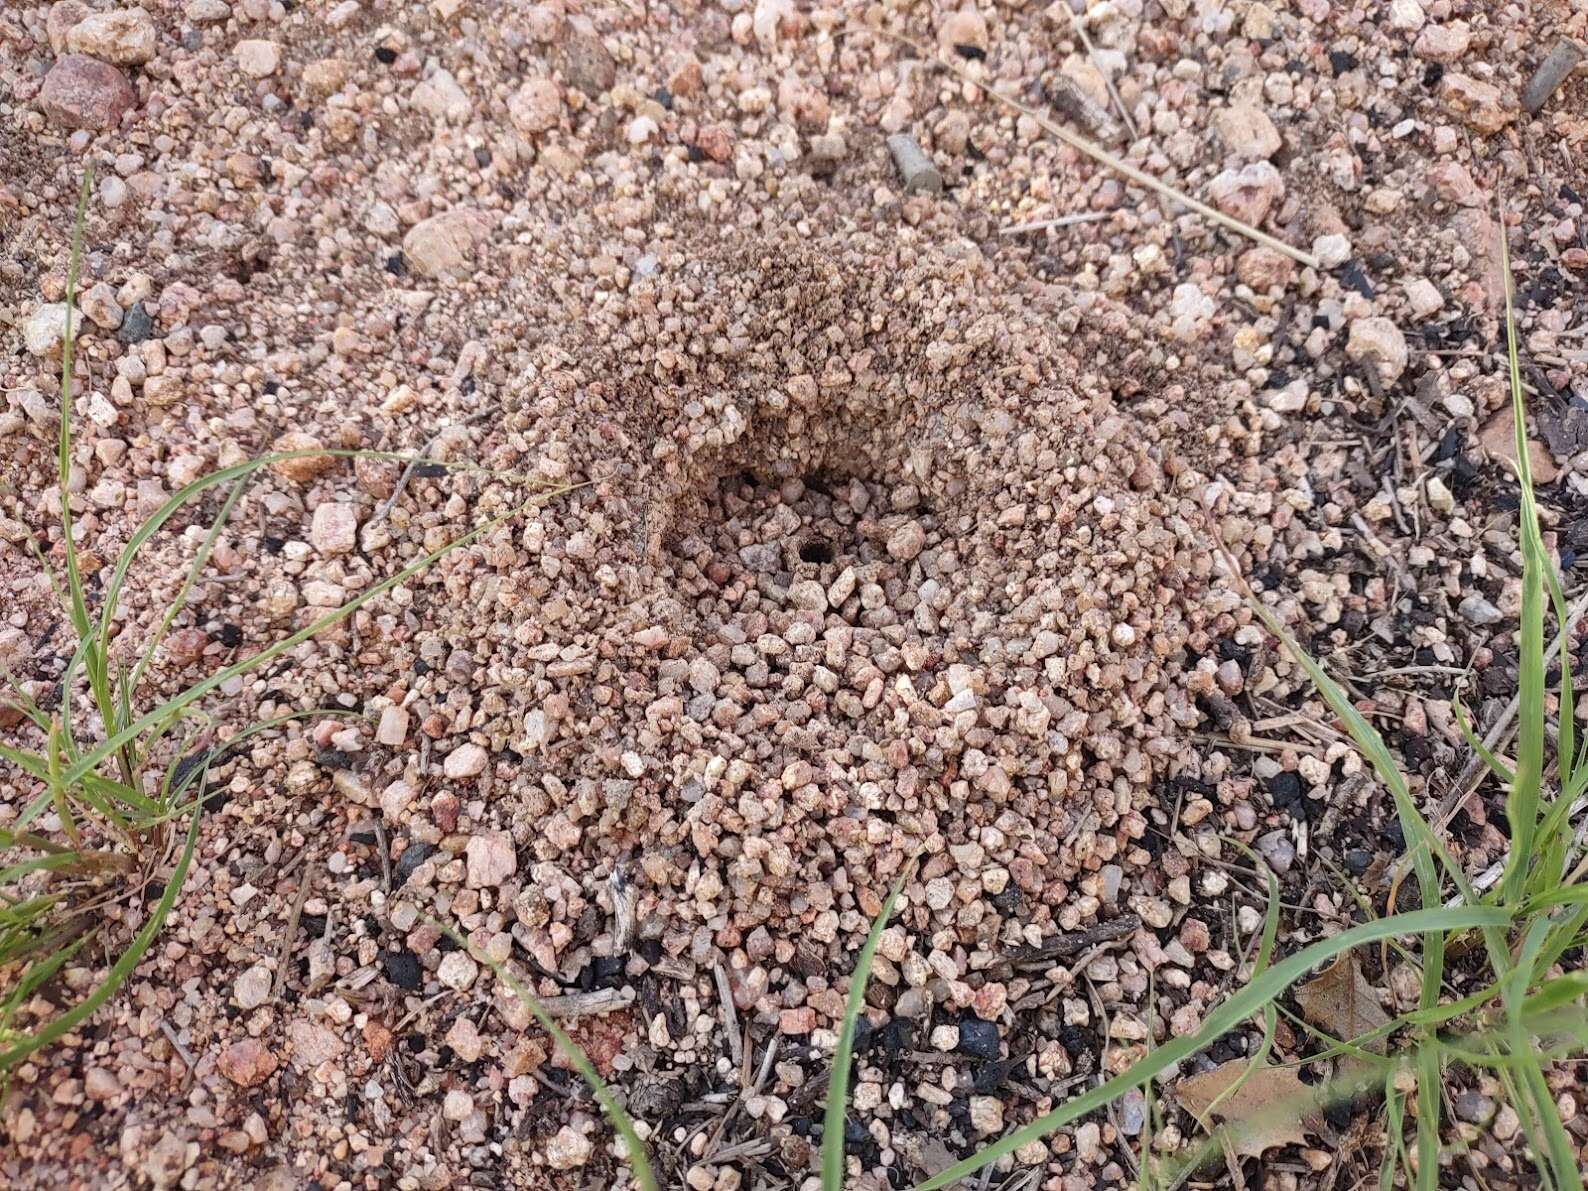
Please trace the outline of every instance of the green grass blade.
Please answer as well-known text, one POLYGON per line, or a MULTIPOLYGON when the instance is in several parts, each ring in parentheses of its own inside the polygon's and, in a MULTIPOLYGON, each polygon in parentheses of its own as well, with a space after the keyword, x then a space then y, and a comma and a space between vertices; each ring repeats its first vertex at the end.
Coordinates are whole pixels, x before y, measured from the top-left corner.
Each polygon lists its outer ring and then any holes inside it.
POLYGON ((477 961, 491 970, 529 1010, 551 1037, 566 1061, 573 1065, 601 1106, 612 1126, 623 1142, 636 1181, 644 1191, 657 1191, 658 1187, 644 1146, 629 1115, 614 1097, 583 1049, 560 1028, 537 999, 501 964, 474 946, 451 925, 436 923, 438 927, 477 961))
POLYGON ((61 522, 67 574, 68 611, 80 640, 91 635, 90 622, 84 597, 76 546, 73 536, 70 502, 71 436, 71 400, 75 339, 73 321, 76 310, 76 291, 81 265, 83 233, 91 190, 92 170, 85 170, 81 178, 76 216, 74 220, 65 292, 66 320, 62 346, 62 361, 59 404, 60 412, 57 442, 57 456, 61 522))
POLYGON ((1471 930, 1504 929, 1512 919, 1502 908, 1465 905, 1418 910, 1357 925, 1333 937, 1321 940, 1279 961, 1208 1014, 1201 1029, 1194 1034, 1169 1040, 1125 1071, 994 1142, 981 1151, 928 1179, 916 1191, 935 1191, 969 1175, 1119 1097, 1208 1046, 1253 1015, 1321 963, 1349 949, 1397 936, 1471 930))
POLYGON ((1379 1181, 1380 1191, 1392 1191, 1395 1185, 1395 1172, 1397 1163, 1409 1172, 1410 1166, 1404 1143, 1404 1095, 1393 1083, 1394 1076, 1392 1072, 1385 1080, 1385 1101, 1387 1144, 1381 1161, 1379 1181))
POLYGON ((1466 741, 1487 767, 1498 779, 1509 785, 1515 780, 1514 772, 1507 766, 1485 745, 1472 726, 1458 695, 1450 701, 1459 730, 1466 741))
MULTIPOLYGON (((1506 341, 1520 505, 1519 534, 1523 564, 1519 651, 1519 673, 1516 766, 1507 807, 1512 846, 1500 889, 1501 900, 1513 905, 1520 901, 1531 861, 1539 816, 1543 767, 1545 714, 1544 707, 1545 674, 1543 628, 1544 576, 1550 565, 1543 548, 1534 493, 1515 322, 1513 285, 1503 205, 1499 213, 1501 268, 1504 284, 1506 341)), ((1563 684, 1569 686, 1569 649, 1562 658, 1563 684)))
POLYGON ((844 1171, 844 1137, 849 1076, 852 1063, 856 1023, 864 1008, 866 987, 878 945, 913 865, 913 861, 900 873, 871 928, 850 978, 850 988, 828 1083, 821 1154, 821 1185, 824 1191, 842 1191, 844 1171))
POLYGON ((1440 1055, 1438 1043, 1424 1040, 1416 1048, 1417 1129, 1415 1150, 1417 1157, 1416 1185, 1420 1191, 1438 1191, 1439 1181, 1440 1126, 1442 1105, 1440 1055))

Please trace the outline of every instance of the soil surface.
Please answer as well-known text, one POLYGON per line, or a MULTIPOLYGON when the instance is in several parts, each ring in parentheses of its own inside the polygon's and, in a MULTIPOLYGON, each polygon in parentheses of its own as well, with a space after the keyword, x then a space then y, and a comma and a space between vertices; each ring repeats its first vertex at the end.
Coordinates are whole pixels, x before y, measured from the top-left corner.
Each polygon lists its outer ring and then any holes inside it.
MULTIPOLYGON (((894 880, 905 886, 868 987, 847 1142, 854 1187, 908 1187, 1198 1023, 1239 979, 1265 906, 1261 880, 1228 837, 1254 846, 1282 880, 1287 951, 1384 907, 1401 841, 1387 797, 1229 578, 1220 549, 1378 723, 1473 873, 1505 852, 1498 792, 1476 782, 1447 699, 1458 691, 1484 729, 1513 695, 1519 577, 1497 256, 1502 217, 1512 242, 1546 534, 1574 594, 1588 498, 1587 79, 1580 70, 1529 113, 1521 96, 1551 47, 1588 24, 1581 1, 1115 0, 956 10, 945 4, 145 1, 142 9, 65 0, 0 12, 0 663, 47 709, 75 640, 38 555, 62 567, 55 461, 61 320, 77 179, 94 170, 84 241, 72 496, 91 600, 137 525, 184 483, 273 449, 424 453, 425 461, 301 454, 258 473, 135 696, 146 708, 294 631, 481 523, 485 532, 342 622, 208 697, 209 731, 187 745, 212 765, 196 858, 169 924, 121 992, 82 1029, 18 1069, 0 1104, 7 1185, 309 1188, 608 1187, 624 1178, 600 1110, 505 986, 439 930, 448 923, 552 1003, 644 1128, 663 1185, 722 1190, 812 1186, 828 1068, 855 955, 894 880), (1046 112, 1168 183, 1292 245, 1309 264, 1189 213, 1062 144, 986 88, 1046 112), (901 177, 886 140, 913 135, 928 176, 901 177), (876 28, 911 37, 962 73, 949 74, 876 28), (291 712, 310 713, 225 748, 240 729, 291 712)), ((1090 1188, 1134 1181, 1150 1115, 1139 1094, 1005 1160, 982 1186, 1090 1188)), ((1376 1177, 1383 1130, 1367 1102, 1206 1178, 1260 1186, 1353 1186, 1376 1177)), ((212 489, 144 547, 117 615, 119 660, 136 660, 221 505, 212 489)), ((1453 1075, 1448 1178, 1518 1183, 1518 1124, 1493 1084, 1453 1075)), ((91 987, 163 890, 177 836, 17 1024, 40 1024, 91 987)), ((1254 1026, 1167 1074, 1153 1097, 1165 1153, 1199 1133, 1165 1091, 1256 1044, 1254 1026)), ((1363 974, 1392 1010, 1417 986, 1373 955, 1363 974)), ((1552 1074, 1578 1145, 1588 1139, 1579 1071, 1552 1074)), ((0 826, 39 791, 0 769, 0 826)), ((0 708, 3 738, 41 747, 25 720, 0 708)), ((1306 1036, 1282 1023, 1278 1053, 1303 1058, 1306 1036)))

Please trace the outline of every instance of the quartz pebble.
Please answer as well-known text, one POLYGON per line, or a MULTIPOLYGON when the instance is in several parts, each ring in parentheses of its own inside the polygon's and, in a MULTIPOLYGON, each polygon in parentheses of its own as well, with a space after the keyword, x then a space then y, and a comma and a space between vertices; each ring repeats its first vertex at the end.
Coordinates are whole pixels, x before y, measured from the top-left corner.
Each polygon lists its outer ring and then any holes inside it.
POLYGON ((154 21, 143 8, 134 7, 94 12, 73 26, 66 35, 66 44, 72 53, 88 55, 117 65, 141 65, 149 62, 155 55, 157 35, 154 21))

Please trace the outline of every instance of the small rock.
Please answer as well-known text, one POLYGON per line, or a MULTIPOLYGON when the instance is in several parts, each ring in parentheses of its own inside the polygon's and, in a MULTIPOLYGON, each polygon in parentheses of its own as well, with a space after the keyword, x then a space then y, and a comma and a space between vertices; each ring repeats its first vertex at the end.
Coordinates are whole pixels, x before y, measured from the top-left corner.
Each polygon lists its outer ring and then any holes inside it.
POLYGON ((546 1144, 545 1155, 547 1163, 553 1170, 569 1170, 583 1167, 589 1160, 595 1148, 588 1137, 565 1124, 546 1144))
POLYGON ((287 1037, 292 1049, 292 1062, 301 1070, 310 1070, 340 1055, 345 1045, 335 1032, 323 1025, 298 1018, 291 1022, 287 1029, 287 1037))
POLYGON ((817 1020, 815 1010, 808 1006, 780 1010, 778 1027, 780 1032, 786 1035, 800 1036, 809 1034, 816 1028, 817 1020))
POLYGON ((84 1092, 90 1100, 102 1103, 112 1100, 121 1094, 122 1086, 113 1073, 102 1067, 91 1067, 84 1074, 84 1092))
POLYGON ((1237 102, 1219 110, 1214 116, 1213 120, 1216 131, 1230 153, 1248 160, 1257 160, 1269 158, 1282 147, 1282 140, 1272 121, 1265 112, 1253 104, 1237 102))
POLYGON ((1392 29, 1401 32, 1416 32, 1425 26, 1426 16, 1420 0, 1389 0, 1389 24, 1392 29))
POLYGON ((83 314, 96 325, 105 330, 115 330, 121 326, 124 316, 124 312, 116 300, 114 287, 105 282, 97 282, 81 295, 79 302, 83 314))
POLYGON ((130 345, 143 342, 152 337, 154 329, 153 319, 141 301, 127 309, 119 326, 118 337, 121 341, 130 345))
POLYGON ((1470 31, 1465 21, 1455 21, 1450 23, 1428 25, 1423 28, 1413 45, 1413 53, 1424 60, 1448 64, 1456 62, 1466 53, 1470 43, 1470 31))
POLYGON ((217 1066, 222 1075, 239 1086, 249 1088, 257 1086, 269 1078, 276 1070, 279 1064, 277 1058, 257 1039, 245 1038, 229 1046, 222 1051, 217 1062, 217 1066))
POLYGON ((57 56, 67 52, 69 34, 74 27, 93 14, 94 10, 81 0, 59 0, 50 7, 46 20, 46 34, 52 52, 57 56))
POLYGON ((460 1016, 454 1021, 444 1039, 463 1062, 472 1063, 478 1060, 484 1052, 484 1042, 472 1020, 468 1017, 460 1016))
MULTIPOLYGON (((327 455, 305 455, 273 461, 269 466, 271 471, 294 483, 306 484, 335 467, 336 456, 327 455)), ((322 446, 319 440, 308 434, 296 431, 290 431, 280 436, 273 445, 271 453, 283 453, 321 450, 322 446)), ((127 313, 129 321, 138 307, 127 313)))
POLYGON ((343 502, 323 502, 315 508, 310 533, 310 543, 321 555, 330 556, 349 553, 356 549, 359 523, 356 508, 351 504, 343 502))
POLYGON ((1332 233, 1319 236, 1313 241, 1312 251, 1323 268, 1332 269, 1342 266, 1351 258, 1352 246, 1348 237, 1341 233, 1332 233))
POLYGON ((989 47, 988 30, 985 18, 975 8, 967 7, 949 15, 939 26, 938 42, 943 49, 953 51, 964 57, 984 57, 989 47))
POLYGON ((1497 1106, 1494 1099, 1479 1092, 1470 1089, 1457 1092, 1453 1098, 1453 1109, 1458 1119, 1474 1125, 1485 1125, 1494 1118, 1497 1106))
POLYGON ((403 238, 403 252, 415 270, 427 277, 461 280, 471 272, 475 248, 489 236, 491 223, 483 214, 469 208, 453 208, 417 223, 403 238))
POLYGON ((1265 860, 1274 873, 1281 876, 1289 872, 1297 854, 1288 830, 1280 829, 1266 833, 1256 841, 1256 850, 1265 860))
POLYGON ((270 997, 273 980, 270 970, 262 964, 255 964, 244 971, 235 982, 233 992, 237 1004, 245 1011, 250 1011, 264 1004, 270 997))
POLYGON ((388 747, 400 747, 406 739, 409 728, 410 714, 404 708, 394 705, 390 705, 383 709, 376 731, 377 742, 388 747))
POLYGON ((443 1102, 443 1117, 449 1121, 458 1122, 465 1120, 474 1110, 474 1104, 472 1098, 467 1092, 454 1087, 447 1092, 443 1102))
POLYGON ((273 41, 262 39, 249 39, 238 42, 233 51, 239 70, 252 78, 264 78, 276 73, 281 63, 281 48, 273 41))
POLYGON ((617 63, 599 36, 587 29, 572 31, 562 38, 560 62, 567 83, 594 99, 611 89, 616 81, 617 63))
POLYGON ((472 986, 478 974, 478 963, 465 951, 460 949, 447 953, 442 959, 437 970, 437 977, 443 985, 461 992, 472 986))
POLYGON ((63 126, 105 132, 118 126, 121 119, 136 103, 136 94, 126 77, 115 66, 81 54, 67 54, 59 57, 46 75, 39 93, 39 104, 46 116, 63 126))
POLYGON ((1236 269, 1237 280, 1259 293, 1264 293, 1288 284, 1294 272, 1294 263, 1290 257, 1272 248, 1260 245, 1244 251, 1237 260, 1236 269))
POLYGON ((155 24, 149 14, 141 8, 126 8, 92 13, 70 29, 67 35, 67 45, 73 53, 84 54, 119 65, 142 65, 154 58, 157 35, 155 24))
POLYGON ((560 118, 563 105, 561 89, 552 80, 544 78, 532 78, 521 84, 508 101, 509 116, 514 126, 523 132, 534 134, 542 133, 556 126, 560 118))
POLYGON ((993 1096, 971 1096, 969 1100, 969 1118, 972 1126, 979 1135, 985 1137, 1001 1133, 1004 1127, 1003 1105, 1001 1100, 993 1096))
POLYGON ((454 749, 446 757, 443 767, 445 776, 452 780, 461 780, 478 776, 486 768, 489 758, 487 751, 481 746, 472 742, 467 742, 454 749))
POLYGON ((996 1060, 999 1055, 999 1034, 995 1024, 970 1015, 960 1022, 957 1051, 971 1057, 986 1060, 996 1060))
POLYGON ((1215 205, 1226 214, 1254 226, 1260 225, 1274 205, 1284 194, 1284 182, 1277 169, 1267 159, 1250 163, 1239 170, 1227 169, 1214 178, 1207 189, 1215 205))
POLYGON ((1466 596, 1460 603, 1458 610, 1461 616, 1470 623, 1481 626, 1492 624, 1501 620, 1503 614, 1496 606, 1480 594, 1473 593, 1466 596))
POLYGON ((304 67, 302 78, 306 92, 313 98, 324 98, 340 90, 352 72, 349 65, 343 58, 327 57, 310 63, 304 67))
POLYGON ((1496 86, 1458 72, 1447 71, 1440 82, 1440 95, 1447 108, 1455 115, 1461 117, 1468 126, 1481 133, 1492 134, 1502 130, 1513 118, 1514 112, 1504 105, 1502 94, 1496 86))
POLYGON ((1420 318, 1427 318, 1441 309, 1444 304, 1444 297, 1436 286, 1426 278, 1415 278, 1404 282, 1403 287, 1409 306, 1414 315, 1420 318))
POLYGON ((930 1044, 934 1050, 946 1053, 953 1052, 958 1048, 960 1036, 959 1027, 951 1024, 935 1026, 930 1032, 930 1044))
MULTIPOLYGON (((39 305, 25 323, 23 329, 23 339, 25 347, 31 354, 42 357, 53 355, 61 350, 67 329, 68 307, 66 303, 45 303, 39 305)), ((73 318, 74 335, 78 330, 79 320, 73 318)))
POLYGON ((1345 350, 1348 357, 1359 364, 1375 368, 1378 381, 1386 388, 1396 384, 1408 364, 1408 349, 1404 336, 1390 319, 1380 316, 1355 319, 1351 325, 1345 350))
POLYGON ((903 524, 890 535, 887 541, 887 550, 890 556, 900 561, 911 561, 920 554, 926 543, 926 532, 918 522, 910 521, 903 524))
POLYGON ((225 21, 231 16, 231 9, 226 0, 190 0, 184 11, 187 19, 196 24, 211 24, 225 21))
POLYGON ((415 107, 436 119, 442 119, 452 123, 465 123, 472 114, 472 102, 455 77, 446 69, 437 69, 431 76, 415 86, 411 94, 411 101, 415 107))
POLYGON ((1187 342, 1197 338, 1206 332, 1209 323, 1216 311, 1216 305, 1212 297, 1208 295, 1195 283, 1187 282, 1176 286, 1170 301, 1169 310, 1171 321, 1170 333, 1174 338, 1187 342))
POLYGON ((467 885, 472 888, 494 888, 499 886, 516 872, 518 860, 511 835, 504 831, 482 832, 470 838, 466 846, 467 885))
POLYGON ((164 1133, 148 1152, 142 1163, 142 1174, 157 1191, 165 1191, 178 1185, 188 1169, 198 1157, 199 1149, 197 1143, 185 1142, 180 1136, 168 1131, 164 1133))

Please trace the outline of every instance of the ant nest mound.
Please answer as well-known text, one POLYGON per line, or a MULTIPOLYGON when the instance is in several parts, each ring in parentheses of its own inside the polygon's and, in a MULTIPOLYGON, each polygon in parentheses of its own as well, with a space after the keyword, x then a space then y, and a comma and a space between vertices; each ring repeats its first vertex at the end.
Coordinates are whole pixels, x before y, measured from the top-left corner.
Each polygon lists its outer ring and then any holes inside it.
POLYGON ((1021 904, 1058 906, 1085 872, 1127 856, 1147 832, 1143 808, 1200 716, 1185 673, 1232 624, 1233 598, 1218 587, 1198 497, 1205 483, 1176 456, 1182 412, 1150 396, 1125 409, 1065 357, 1062 312, 1037 283, 1013 287, 970 245, 920 251, 857 232, 823 254, 789 236, 745 254, 707 248, 662 259, 594 315, 601 349, 577 357, 550 352, 534 381, 558 397, 542 410, 583 408, 585 451, 551 440, 555 418, 526 426, 541 451, 607 476, 592 498, 542 516, 567 518, 612 598, 574 617, 602 638, 611 700, 583 713, 549 680, 527 697, 557 699, 563 735, 578 737, 588 795, 553 799, 581 806, 585 836, 637 851, 654 885, 727 892, 731 910, 687 927, 702 941, 731 946, 774 918, 817 941, 835 939, 850 871, 872 888, 925 842, 928 880, 959 870, 962 887, 934 885, 932 910, 974 940, 1021 904))

